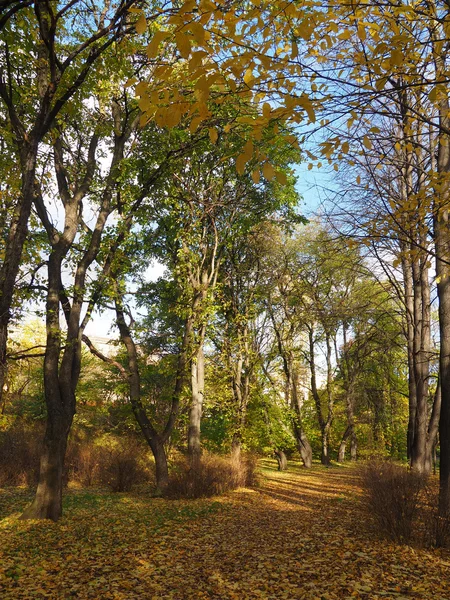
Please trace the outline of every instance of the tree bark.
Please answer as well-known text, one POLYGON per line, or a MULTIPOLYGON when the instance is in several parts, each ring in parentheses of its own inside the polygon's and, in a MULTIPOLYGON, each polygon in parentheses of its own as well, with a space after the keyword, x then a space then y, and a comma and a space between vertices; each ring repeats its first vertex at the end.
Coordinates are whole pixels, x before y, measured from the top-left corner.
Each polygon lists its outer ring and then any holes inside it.
MULTIPOLYGON (((408 361, 408 395, 409 407, 407 437, 407 457, 411 461, 412 450, 415 436, 414 434, 415 428, 417 403, 414 362, 414 298, 412 274, 411 261, 408 256, 404 256, 402 262, 406 324, 407 349, 408 361)), ((408 252, 406 248, 402 248, 402 252, 408 252)))
MULTIPOLYGON (((242 445, 242 438, 246 422, 246 414, 249 397, 250 376, 249 371, 249 358, 246 354, 246 357, 240 356, 237 361, 237 364, 232 376, 233 380, 232 384, 233 390, 234 403, 236 412, 235 417, 235 429, 233 433, 231 449, 231 457, 236 461, 240 460, 242 445)), ((248 349, 248 345, 244 343, 244 353, 248 349)))
POLYGON ((344 432, 338 451, 338 455, 337 460, 340 464, 341 463, 345 462, 345 457, 347 442, 350 437, 351 437, 352 432, 352 428, 349 424, 344 432))
POLYGON ((341 463, 345 462, 345 458, 348 441, 350 438, 351 453, 351 460, 356 460, 356 436, 354 422, 354 410, 353 391, 351 387, 347 389, 346 398, 347 426, 342 438, 338 451, 338 462, 341 463), (353 451, 353 459, 352 456, 352 449, 353 451))
POLYGON ((356 461, 357 459, 357 438, 355 432, 353 432, 351 438, 350 453, 350 457, 351 461, 356 461))
POLYGON ((428 270, 425 265, 428 257, 422 258, 419 264, 417 260, 413 262, 414 298, 414 377, 416 389, 416 404, 413 442, 411 448, 411 468, 420 473, 427 474, 431 473, 431 446, 427 443, 428 431, 428 392, 430 349, 431 344, 430 335, 430 295, 428 277, 428 270))
POLYGON ((155 462, 155 473, 156 483, 155 496, 163 496, 169 482, 169 476, 167 458, 166 450, 160 436, 155 436, 148 441, 153 454, 155 462))
POLYGON ((203 327, 200 336, 200 340, 196 355, 191 361, 191 404, 189 414, 188 443, 188 453, 190 457, 194 462, 199 460, 201 455, 201 422, 203 410, 204 394, 204 376, 205 368, 203 342, 205 331, 205 327, 203 327))
POLYGON ((63 469, 68 437, 72 422, 72 416, 61 414, 48 420, 41 456, 39 480, 34 500, 31 505, 26 508, 21 517, 23 519, 50 519, 56 522, 62 514, 63 469))
POLYGON ((283 471, 287 470, 287 459, 285 453, 281 450, 275 450, 274 453, 277 460, 278 465, 278 469, 279 471, 283 471))
POLYGON ((289 368, 289 372, 291 381, 292 403, 292 406, 295 412, 294 423, 294 432, 298 448, 303 464, 305 468, 312 468, 312 449, 302 424, 302 401, 298 389, 298 374, 294 368, 289 368))
POLYGON ((241 459, 242 445, 242 440, 241 436, 240 431, 235 431, 233 435, 231 447, 231 458, 234 463, 239 463, 241 459))
MULTIPOLYGON (((327 415, 325 420, 322 414, 322 410, 320 404, 320 399, 316 388, 317 399, 316 402, 316 408, 319 404, 321 417, 318 422, 321 424, 322 442, 321 463, 327 466, 330 464, 329 445, 329 437, 333 416, 333 411, 334 399, 332 387, 332 373, 331 358, 332 354, 331 339, 329 332, 325 332, 326 346, 327 380, 326 388, 327 394, 327 415)), ((314 362, 314 381, 315 379, 315 360, 314 362)))
MULTIPOLYGON (((437 169, 440 179, 435 195, 436 199, 434 209, 434 238, 436 257, 436 269, 439 306, 440 356, 439 363, 440 371, 439 375, 441 388, 441 405, 439 426, 440 454, 439 517, 447 519, 450 517, 450 266, 450 231, 449 212, 450 188, 449 178, 450 174, 450 142, 448 134, 444 132, 450 130, 450 104, 447 92, 440 101, 439 112, 439 123, 437 169)), ((441 50, 443 54, 436 53, 435 62, 437 80, 441 80, 446 74, 446 45, 444 44, 441 50)), ((436 45, 441 42, 434 39, 436 45)), ((432 36, 439 35, 436 31, 432 36)))

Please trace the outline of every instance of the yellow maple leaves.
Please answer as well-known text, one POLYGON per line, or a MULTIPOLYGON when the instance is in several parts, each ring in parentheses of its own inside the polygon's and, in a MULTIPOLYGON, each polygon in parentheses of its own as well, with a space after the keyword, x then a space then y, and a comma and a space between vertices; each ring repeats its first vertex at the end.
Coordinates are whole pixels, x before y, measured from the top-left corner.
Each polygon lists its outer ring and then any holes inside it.
MULTIPOLYGON (((216 144, 218 133, 207 124, 211 114, 209 103, 221 103, 224 97, 233 95, 244 100, 242 106, 262 106, 258 117, 242 115, 251 127, 246 134, 251 140, 236 159, 238 172, 243 173, 254 152, 254 142, 261 140, 263 130, 274 123, 301 122, 305 115, 310 122, 316 122, 315 107, 306 92, 296 95, 290 76, 301 72, 300 64, 291 64, 300 51, 294 37, 290 42, 281 42, 281 36, 287 37, 291 26, 284 17, 273 20, 278 13, 267 0, 257 0, 238 14, 220 1, 202 0, 187 0, 180 8, 174 8, 156 23, 147 23, 144 13, 140 13, 135 26, 137 34, 152 30, 152 36, 146 50, 147 57, 156 64, 152 74, 151 87, 162 90, 183 86, 188 90, 190 109, 177 107, 177 101, 170 96, 155 101, 138 92, 140 108, 146 116, 140 122, 145 123, 154 118, 160 126, 177 126, 186 115, 189 129, 193 134, 203 122, 207 128, 211 141, 216 144), (180 69, 173 66, 174 60, 183 61, 186 66, 180 69), (272 19, 272 30, 266 28, 265 14, 268 22, 272 19)), ((284 13, 292 19, 303 15, 303 10, 287 2, 284 13)), ((262 173, 270 181, 275 175, 268 165, 262 173)), ((300 27, 298 35, 304 36, 305 27, 300 27)), ((313 24, 307 16, 308 27, 313 24)))

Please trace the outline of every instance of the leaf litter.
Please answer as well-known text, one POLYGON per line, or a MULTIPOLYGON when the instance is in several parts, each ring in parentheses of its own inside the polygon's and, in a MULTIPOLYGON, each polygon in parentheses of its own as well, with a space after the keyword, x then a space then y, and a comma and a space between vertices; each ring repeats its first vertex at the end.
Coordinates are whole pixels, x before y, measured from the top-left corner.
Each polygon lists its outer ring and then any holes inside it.
POLYGON ((362 494, 355 469, 314 467, 310 472, 293 466, 286 472, 278 473, 270 461, 265 461, 260 487, 253 490, 239 490, 220 498, 183 501, 155 499, 143 491, 133 494, 111 494, 104 491, 69 490, 65 502, 65 516, 57 523, 19 520, 18 516, 30 497, 25 490, 0 490, 0 597, 5 600, 35 598, 129 600, 140 598, 152 600, 268 600, 417 599, 450 600, 450 556, 444 552, 403 546, 378 538, 361 500, 362 494))

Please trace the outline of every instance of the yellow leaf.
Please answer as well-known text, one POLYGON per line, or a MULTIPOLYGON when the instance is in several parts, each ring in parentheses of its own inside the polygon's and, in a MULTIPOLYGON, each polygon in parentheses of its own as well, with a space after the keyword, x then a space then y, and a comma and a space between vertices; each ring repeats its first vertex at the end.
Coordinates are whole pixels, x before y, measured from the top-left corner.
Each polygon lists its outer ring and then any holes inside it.
POLYGON ((359 185, 361 182, 361 177, 358 175, 356 178, 356 183, 359 185))
POLYGON ((248 160, 245 154, 242 154, 237 157, 236 162, 236 169, 239 175, 243 175, 245 171, 245 166, 248 161, 248 160))
POLYGON ((210 89, 210 85, 209 81, 205 75, 203 75, 203 76, 199 78, 195 84, 195 89, 199 90, 203 92, 208 93, 210 89))
POLYGON ((349 29, 345 30, 336 37, 341 40, 348 40, 352 35, 352 34, 351 30, 347 30, 349 29))
POLYGON ((263 174, 265 178, 270 182, 273 178, 275 174, 274 168, 273 167, 270 163, 266 162, 263 167, 263 174))
POLYGON ((215 144, 217 141, 218 137, 218 133, 216 129, 214 128, 209 128, 209 136, 212 143, 215 144))
POLYGON ((382 77, 375 82, 375 88, 377 91, 381 91, 385 86, 387 81, 387 78, 386 77, 382 77))
POLYGON ((175 35, 176 44, 181 56, 185 59, 189 57, 191 51, 191 47, 189 39, 186 33, 178 32, 175 35))
POLYGON ((298 104, 307 112, 309 120, 312 122, 310 123, 315 123, 316 119, 314 110, 312 104, 310 100, 306 94, 302 94, 302 95, 298 100, 298 104))
POLYGON ((372 143, 370 139, 366 136, 364 136, 363 139, 363 144, 366 148, 370 150, 372 147, 372 143))
POLYGON ((146 95, 142 95, 138 103, 140 110, 147 113, 150 112, 150 109, 152 105, 151 102, 150 98, 146 95))
POLYGON ((347 152, 348 154, 349 148, 349 144, 348 142, 344 142, 342 145, 342 152, 346 154, 347 152))
POLYGON ((165 126, 169 128, 176 127, 179 123, 181 119, 181 112, 179 106, 175 106, 171 106, 166 108, 165 119, 165 126))
POLYGON ((147 53, 148 58, 153 58, 157 55, 159 44, 168 36, 167 32, 161 31, 159 30, 154 33, 152 40, 146 50, 146 55, 147 53))
POLYGON ((256 185, 259 184, 260 180, 260 174, 259 170, 256 170, 252 172, 252 177, 253 181, 256 185))
POLYGON ((292 41, 291 58, 293 60, 295 60, 298 56, 298 44, 294 41, 293 43, 292 41))
POLYGON ((438 88, 438 86, 436 86, 429 92, 428 97, 431 102, 435 102, 437 98, 438 88))
POLYGON ((149 120, 148 116, 144 113, 142 113, 140 117, 140 127, 143 128, 149 121, 149 120))
POLYGON ((280 171, 277 171, 275 175, 278 182, 282 185, 286 185, 287 183, 287 179, 286 174, 280 171))
POLYGON ((192 11, 195 8, 196 4, 195 0, 188 0, 178 9, 178 13, 182 14, 188 12, 192 11))
POLYGON ((250 140, 248 140, 244 146, 243 150, 243 154, 247 157, 247 160, 251 160, 250 159, 253 155, 254 145, 253 147, 253 142, 250 140))
POLYGON ((359 37, 361 41, 365 41, 366 37, 366 30, 363 24, 358 24, 358 37, 359 37))
POLYGON ((200 23, 196 22, 193 22, 189 27, 189 28, 192 33, 195 40, 198 44, 203 44, 205 40, 205 31, 203 27, 200 23))
POLYGON ((198 51, 193 53, 191 58, 189 62, 189 69, 191 72, 201 65, 203 58, 208 54, 204 51, 198 51))
POLYGON ((137 96, 141 96, 147 91, 148 87, 148 82, 147 82, 142 81, 138 83, 135 89, 135 92, 137 96))
POLYGON ((195 133, 195 131, 196 131, 203 120, 201 117, 194 117, 191 122, 189 128, 191 134, 195 133))
POLYGON ((270 104, 266 102, 263 106, 263 116, 267 119, 271 118, 270 117, 271 111, 271 106, 270 104))
POLYGON ((142 34, 146 31, 147 27, 147 22, 144 13, 142 13, 140 17, 136 23, 135 24, 135 29, 138 34, 142 34))
POLYGON ((224 129, 224 132, 227 133, 231 130, 232 127, 231 124, 226 124, 223 129, 224 129))
POLYGON ((216 9, 217 8, 214 3, 213 3, 208 0, 202 0, 199 5, 201 10, 205 12, 214 12, 216 9))
POLYGON ((251 69, 247 69, 245 74, 244 77, 244 81, 248 86, 250 83, 253 79, 253 72, 251 69))
POLYGON ((396 48, 395 48, 391 50, 390 61, 391 66, 398 66, 402 65, 403 61, 403 54, 400 49, 396 48))

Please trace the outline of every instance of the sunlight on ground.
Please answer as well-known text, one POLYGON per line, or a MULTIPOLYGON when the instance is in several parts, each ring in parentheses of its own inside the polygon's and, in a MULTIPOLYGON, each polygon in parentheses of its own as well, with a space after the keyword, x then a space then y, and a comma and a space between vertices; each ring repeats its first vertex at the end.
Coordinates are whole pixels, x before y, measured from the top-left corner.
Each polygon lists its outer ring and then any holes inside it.
POLYGON ((224 497, 189 501, 154 499, 149 493, 113 494, 99 490, 68 490, 65 500, 65 517, 58 523, 19 521, 18 517, 31 495, 25 490, 0 490, 2 545, 0 549, 0 597, 5 600, 27 598, 131 600, 135 598, 162 600, 230 599, 293 600, 389 599, 450 600, 448 556, 432 551, 396 545, 376 538, 362 504, 357 472, 354 468, 324 468, 316 464, 310 472, 292 463, 286 472, 278 473, 274 461, 263 460, 259 488, 233 491, 224 497))

